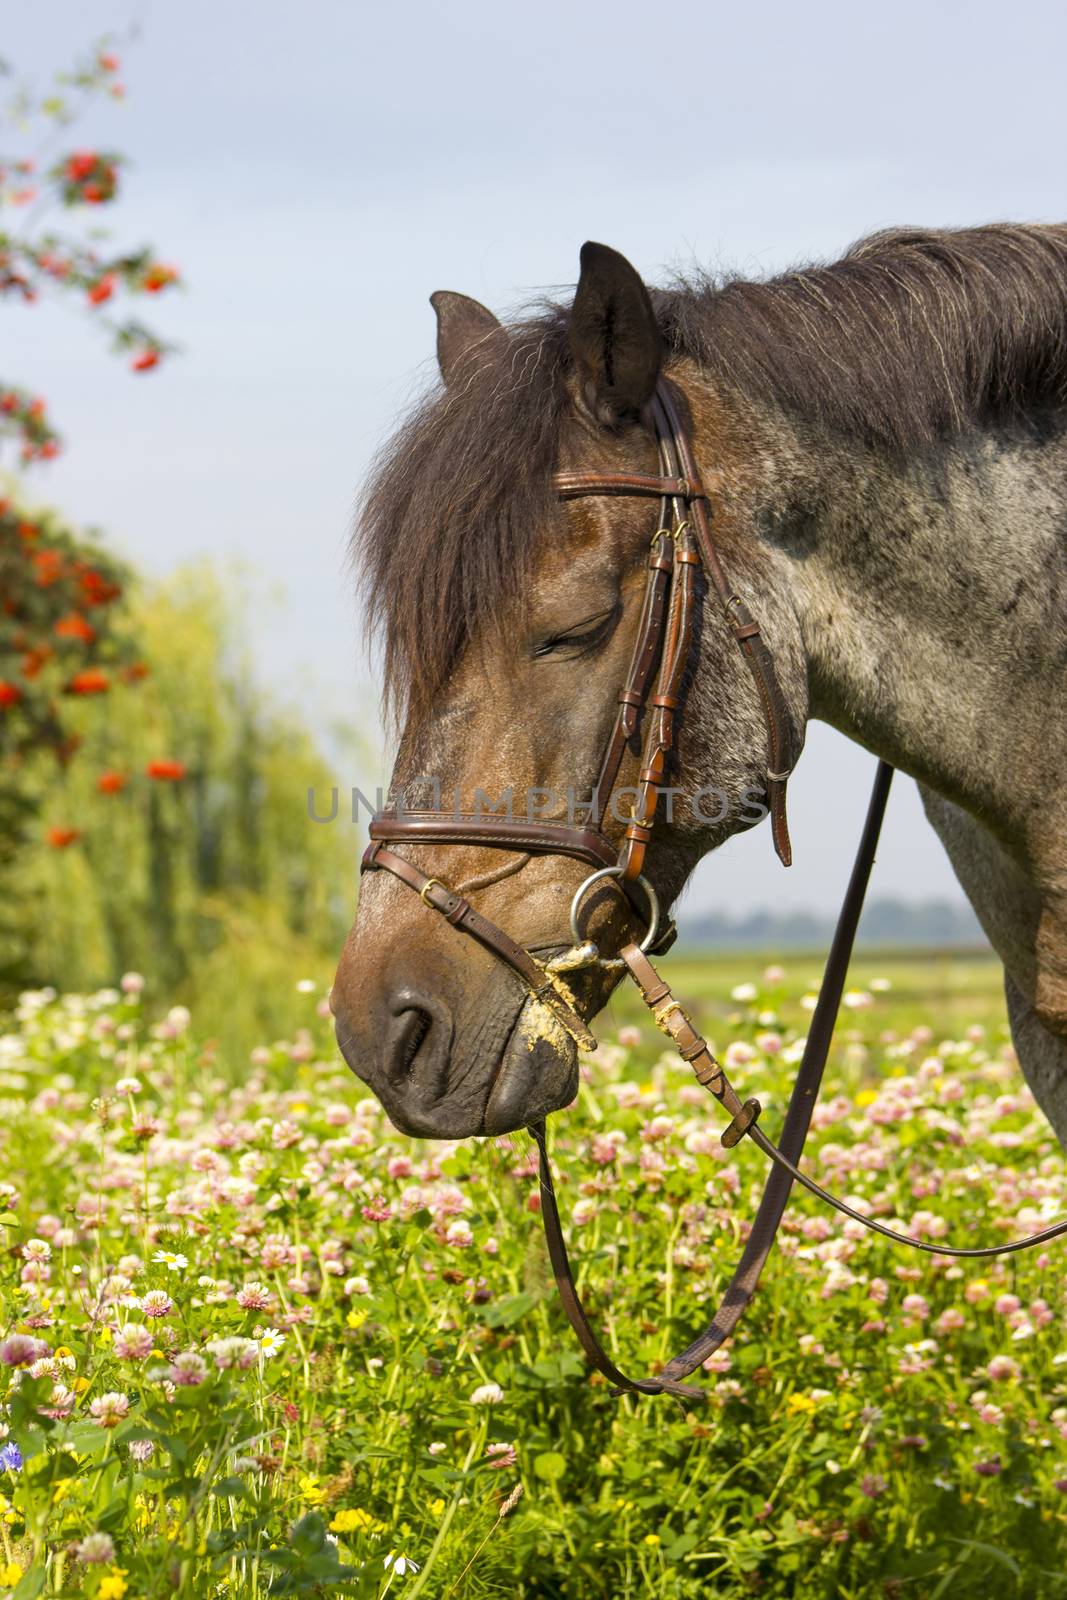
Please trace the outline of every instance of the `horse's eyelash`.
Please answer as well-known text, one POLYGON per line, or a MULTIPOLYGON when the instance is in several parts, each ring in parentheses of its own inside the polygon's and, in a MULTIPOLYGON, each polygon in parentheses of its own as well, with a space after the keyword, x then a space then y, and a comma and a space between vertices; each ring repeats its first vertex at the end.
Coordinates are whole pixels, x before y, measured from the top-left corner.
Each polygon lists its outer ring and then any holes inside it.
POLYGON ((554 636, 543 641, 534 646, 531 654, 536 658, 546 657, 566 647, 575 647, 576 653, 580 654, 593 648, 600 643, 616 620, 617 610, 613 610, 605 614, 590 626, 579 624, 586 631, 572 631, 554 636))

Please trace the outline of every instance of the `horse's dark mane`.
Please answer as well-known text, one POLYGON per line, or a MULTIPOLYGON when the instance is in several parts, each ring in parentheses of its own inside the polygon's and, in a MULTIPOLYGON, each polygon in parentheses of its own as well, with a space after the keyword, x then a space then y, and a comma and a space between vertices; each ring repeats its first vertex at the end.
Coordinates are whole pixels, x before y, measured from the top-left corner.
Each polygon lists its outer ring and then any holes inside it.
MULTIPOLYGON (((833 265, 799 269, 763 282, 697 276, 652 295, 670 354, 695 359, 712 382, 876 449, 899 454, 982 425, 992 425, 1067 404, 1067 227, 1004 224, 957 231, 893 231, 866 238, 833 265)), ((417 718, 426 712, 466 641, 492 617, 501 617, 513 603, 555 506, 550 481, 569 414, 567 308, 553 304, 484 346, 465 385, 422 402, 377 463, 354 543, 372 620, 384 635, 386 687, 417 718)))

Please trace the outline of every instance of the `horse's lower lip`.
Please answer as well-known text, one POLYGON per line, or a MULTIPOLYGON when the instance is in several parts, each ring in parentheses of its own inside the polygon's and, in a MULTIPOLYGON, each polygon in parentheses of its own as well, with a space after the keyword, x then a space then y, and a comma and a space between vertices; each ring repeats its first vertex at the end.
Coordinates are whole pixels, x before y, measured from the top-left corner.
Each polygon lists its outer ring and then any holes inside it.
POLYGON ((571 1044, 564 1055, 547 1039, 531 1043, 520 1038, 519 1031, 525 1012, 525 1006, 517 1017, 492 1080, 483 1115, 483 1132, 488 1135, 504 1134, 526 1126, 529 1122, 570 1102, 577 1091, 577 1053, 571 1044))

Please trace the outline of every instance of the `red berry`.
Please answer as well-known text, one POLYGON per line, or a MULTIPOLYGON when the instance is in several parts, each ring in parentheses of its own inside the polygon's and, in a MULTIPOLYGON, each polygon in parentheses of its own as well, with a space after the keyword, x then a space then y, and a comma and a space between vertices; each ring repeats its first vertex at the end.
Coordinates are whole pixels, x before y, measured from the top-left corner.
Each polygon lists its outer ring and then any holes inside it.
POLYGON ((76 152, 68 158, 66 169, 68 178, 74 183, 83 182, 89 178, 96 168, 99 160, 98 156, 92 152, 76 152))
POLYGON ((106 274, 95 283, 88 291, 88 299, 91 304, 96 305, 103 304, 113 296, 115 288, 115 279, 113 274, 106 274))
POLYGON ((159 759, 148 763, 145 770, 147 776, 155 780, 178 782, 186 777, 187 769, 184 763, 171 759, 159 759))
POLYGON ((65 848, 77 841, 81 836, 80 831, 74 828, 53 826, 47 830, 46 839, 50 847, 58 849, 65 848))
POLYGON ((110 682, 106 674, 98 669, 87 669, 76 674, 67 685, 67 692, 84 696, 107 692, 110 686, 110 682))

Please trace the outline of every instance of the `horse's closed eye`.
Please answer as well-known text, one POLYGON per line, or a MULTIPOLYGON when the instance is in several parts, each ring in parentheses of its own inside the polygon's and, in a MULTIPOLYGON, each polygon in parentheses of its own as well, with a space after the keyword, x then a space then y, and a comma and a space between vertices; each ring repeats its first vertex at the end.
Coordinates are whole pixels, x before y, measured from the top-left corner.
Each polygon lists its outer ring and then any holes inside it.
POLYGON ((615 608, 592 618, 584 619, 565 631, 543 638, 532 645, 531 654, 534 658, 559 657, 570 659, 588 654, 607 640, 618 622, 619 608, 615 608))

